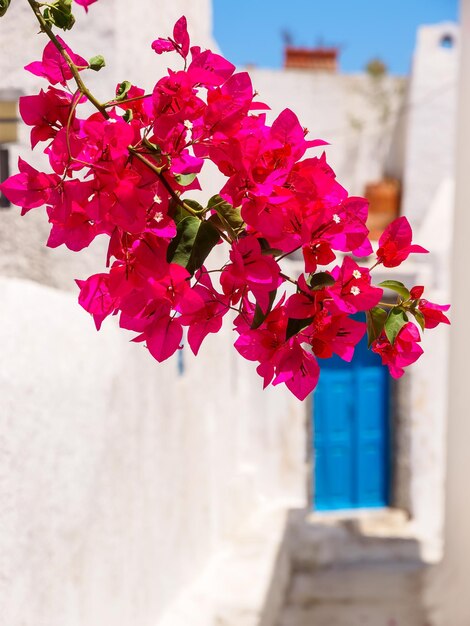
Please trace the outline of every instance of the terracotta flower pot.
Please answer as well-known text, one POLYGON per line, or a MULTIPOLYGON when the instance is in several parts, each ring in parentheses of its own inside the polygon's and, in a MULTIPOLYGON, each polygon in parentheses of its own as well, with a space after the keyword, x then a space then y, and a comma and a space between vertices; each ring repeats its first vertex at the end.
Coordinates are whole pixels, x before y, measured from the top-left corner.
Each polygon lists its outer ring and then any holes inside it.
POLYGON ((367 223, 370 232, 370 237, 375 240, 379 238, 386 226, 399 216, 401 187, 399 181, 395 179, 384 179, 377 182, 366 184, 364 196, 369 200, 369 217, 367 223))

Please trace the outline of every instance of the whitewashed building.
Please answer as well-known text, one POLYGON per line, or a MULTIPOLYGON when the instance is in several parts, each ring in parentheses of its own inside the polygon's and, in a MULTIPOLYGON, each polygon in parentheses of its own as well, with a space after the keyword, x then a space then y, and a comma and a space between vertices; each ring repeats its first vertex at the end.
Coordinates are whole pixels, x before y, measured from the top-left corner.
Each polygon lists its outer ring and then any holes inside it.
MULTIPOLYGON (((280 620, 281 626, 370 624, 421 626, 430 620, 424 592, 429 569, 443 557, 444 493, 448 389, 447 372, 449 329, 441 329, 424 337, 425 356, 399 382, 386 390, 389 400, 387 453, 380 458, 389 490, 381 500, 388 506, 373 509, 336 506, 334 496, 325 508, 324 492, 318 500, 319 508, 333 510, 313 513, 308 509, 317 503, 315 489, 326 486, 318 484, 318 461, 313 460, 310 505, 305 511, 292 512, 288 534, 291 569, 290 582, 280 620)), ((330 141, 327 153, 340 181, 354 194, 363 195, 369 182, 385 177, 397 178, 402 184, 401 213, 407 215, 414 229, 414 240, 428 246, 432 254, 408 261, 402 270, 381 270, 375 279, 396 278, 411 286, 425 283, 430 301, 450 302, 450 279, 449 258, 452 241, 455 114, 457 93, 459 33, 456 24, 444 23, 419 29, 410 79, 383 76, 379 79, 367 72, 359 75, 345 75, 332 71, 315 71, 298 67, 279 70, 251 69, 253 81, 262 98, 273 106, 273 116, 286 106, 293 108, 313 135, 330 141)), ((313 443, 308 449, 325 454, 324 446, 314 442, 319 429, 313 428, 313 443)), ((342 410, 332 403, 328 416, 330 420, 342 410)), ((356 387, 351 387, 352 403, 360 402, 356 387)), ((333 393, 339 379, 321 392, 333 393)), ((332 439, 330 462, 338 449, 332 439)), ((352 436, 361 435, 357 425, 352 426, 352 436)), ((358 445, 352 454, 366 454, 358 445)), ((342 489, 336 483, 326 488, 342 489)), ((380 470, 380 462, 371 468, 380 470)), ((353 477, 351 488, 357 490, 353 477)))
MULTIPOLYGON (((424 339, 425 356, 390 393, 389 489, 384 508, 312 513, 315 496, 311 403, 301 404, 280 387, 263 392, 253 367, 235 354, 229 323, 224 333, 208 338, 197 361, 185 352, 183 372, 175 359, 160 366, 109 320, 99 334, 77 304, 74 280, 102 270, 99 241, 85 254, 44 248, 49 225, 40 209, 21 219, 15 208, 0 208, 0 502, 0 623, 10 626, 256 626, 351 626, 368 623, 377 626, 424 626, 436 614, 429 601, 430 573, 444 555, 443 540, 447 398, 447 369, 448 329, 439 329, 424 339)), ((367 184, 389 175, 403 183, 402 209, 415 227, 415 240, 434 250, 431 255, 406 267, 405 283, 430 285, 429 300, 448 302, 453 190, 454 113, 456 100, 458 32, 454 24, 443 24, 420 29, 411 78, 384 77, 379 85, 369 74, 355 75, 309 70, 250 70, 254 86, 275 114, 290 106, 313 136, 329 140, 328 157, 341 181, 353 194, 362 195, 367 184)), ((88 82, 100 94, 109 94, 124 78, 149 88, 164 68, 148 45, 158 35, 169 32, 177 17, 186 14, 194 41, 213 48, 210 0, 176 0, 172 2, 100 0, 86 16, 78 11, 77 27, 64 38, 84 57, 104 52, 108 66, 88 82)), ((0 23, 0 104, 39 90, 41 82, 21 69, 39 56, 44 44, 27 3, 15 2, 0 23)), ((17 141, 2 144, 0 155, 13 171, 18 154, 29 155, 29 130, 19 125, 17 141)), ((447 621, 435 626, 468 626, 447 621)))

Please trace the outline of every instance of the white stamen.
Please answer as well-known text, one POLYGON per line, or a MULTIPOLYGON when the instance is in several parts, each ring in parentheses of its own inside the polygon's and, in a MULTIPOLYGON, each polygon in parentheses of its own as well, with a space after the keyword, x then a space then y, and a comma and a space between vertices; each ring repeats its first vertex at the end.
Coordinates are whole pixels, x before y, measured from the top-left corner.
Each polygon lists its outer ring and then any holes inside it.
POLYGON ((154 218, 157 223, 161 222, 163 219, 163 213, 159 212, 157 212, 154 218))
POLYGON ((362 278, 360 277, 362 276, 360 271, 358 270, 354 270, 352 274, 354 278, 358 279, 362 278))
POLYGON ((161 204, 162 200, 158 194, 155 194, 154 198, 153 199, 154 203, 161 204))
POLYGON ((333 216, 333 221, 338 224, 339 223, 341 222, 341 219, 339 215, 335 214, 333 216))
POLYGON ((109 118, 108 121, 108 123, 115 124, 113 123, 117 123, 117 120, 113 118, 109 118))
POLYGON ((355 296, 359 295, 360 294, 360 290, 357 286, 353 286, 350 293, 355 296))

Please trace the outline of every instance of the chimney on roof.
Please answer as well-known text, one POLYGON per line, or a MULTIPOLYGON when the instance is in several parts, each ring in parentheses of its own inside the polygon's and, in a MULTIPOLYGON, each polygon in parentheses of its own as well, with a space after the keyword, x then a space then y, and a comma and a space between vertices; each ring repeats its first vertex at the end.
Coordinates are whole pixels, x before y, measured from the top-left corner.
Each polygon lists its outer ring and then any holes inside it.
POLYGON ((336 72, 338 68, 338 48, 332 47, 322 47, 308 48, 286 45, 284 51, 284 67, 287 69, 300 69, 331 72, 336 72))

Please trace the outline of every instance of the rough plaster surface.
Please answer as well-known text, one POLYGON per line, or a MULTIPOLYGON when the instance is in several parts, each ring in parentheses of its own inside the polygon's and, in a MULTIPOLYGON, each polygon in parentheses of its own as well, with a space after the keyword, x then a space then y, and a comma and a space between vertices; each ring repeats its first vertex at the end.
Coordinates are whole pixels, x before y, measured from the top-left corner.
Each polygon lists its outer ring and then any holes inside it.
POLYGON ((453 175, 455 166, 455 130, 458 66, 459 30, 455 23, 442 23, 419 28, 412 70, 412 77, 406 116, 406 149, 403 206, 405 212, 416 224, 420 224, 425 217, 443 179, 453 175), (446 34, 453 38, 454 44, 451 48, 442 47, 441 40, 446 34))
MULTIPOLYGON (((229 319, 225 333, 208 339, 197 362, 184 350, 184 375, 178 375, 176 358, 160 367, 141 346, 131 344, 113 319, 97 334, 89 317, 77 306, 74 279, 103 269, 104 242, 98 241, 80 256, 63 249, 45 249, 48 228, 43 210, 33 211, 23 219, 14 207, 1 212, 0 253, 0 331, 2 350, 0 372, 0 623, 11 626, 154 626, 164 616, 171 620, 177 601, 223 553, 227 542, 233 541, 223 575, 243 569, 233 536, 257 512, 277 502, 301 503, 304 499, 304 415, 302 406, 281 389, 263 394, 252 364, 242 363, 233 350, 229 319)), ((150 88, 163 71, 167 58, 157 57, 149 47, 154 37, 168 33, 179 16, 186 14, 195 42, 212 48, 210 0, 168 2, 101 0, 85 15, 79 7, 77 29, 63 37, 86 58, 104 51, 109 66, 98 75, 90 73, 89 84, 103 98, 124 78, 150 88)), ((43 83, 20 68, 39 56, 46 40, 36 36, 37 29, 26 3, 15 2, 0 23, 0 64, 3 94, 12 89, 25 93, 36 93, 43 83)), ((254 574, 264 571, 264 579, 253 592, 248 612, 256 616, 264 603, 279 539, 273 527, 272 541, 259 542, 254 574)), ((20 142, 10 147, 12 164, 20 153, 29 155, 29 130, 20 126, 20 142)), ((204 187, 216 185, 214 173, 205 176, 204 187)), ((40 167, 41 154, 27 159, 40 167)), ((242 611, 242 600, 233 610, 242 611)), ((213 589, 204 590, 212 599, 213 589)))
POLYGON ((1 306, 0 341, 3 349, 0 364, 1 421, 0 428, 0 615, 7 626, 104 626, 152 626, 178 593, 200 575, 221 542, 259 508, 277 500, 302 501, 303 492, 302 441, 303 413, 301 405, 277 390, 265 396, 232 352, 231 343, 220 338, 210 341, 197 364, 187 358, 185 375, 178 377, 175 360, 159 367, 141 346, 130 344, 112 321, 98 334, 87 315, 79 309, 71 295, 26 281, 3 278, 0 282, 1 306))
POLYGON ((270 120, 288 106, 296 113, 302 125, 309 128, 309 138, 321 138, 332 144, 310 152, 319 156, 324 149, 340 183, 353 195, 363 195, 365 184, 379 179, 385 174, 401 177, 402 162, 397 152, 401 131, 399 125, 401 118, 400 112, 405 94, 406 78, 385 76, 381 90, 382 95, 377 96, 374 80, 366 74, 351 75, 295 70, 274 70, 250 68, 250 73, 254 87, 259 93, 259 99, 271 107, 270 120), (384 104, 390 109, 386 119, 380 119, 384 104))
POLYGON ((194 626, 276 626, 278 617, 285 595, 290 576, 290 561, 284 540, 286 528, 286 510, 268 507, 249 517, 246 523, 229 536, 195 582, 180 594, 166 612, 158 626, 179 626, 190 623, 194 626))
POLYGON ((454 232, 452 251, 452 296, 453 308, 450 344, 449 393, 449 410, 445 514, 445 550, 443 560, 430 574, 426 587, 426 599, 431 615, 431 626, 467 626, 470 622, 470 596, 468 592, 470 576, 470 510, 466 496, 470 459, 468 448, 470 437, 470 426, 468 406, 468 357, 470 346, 470 335, 468 321, 468 312, 470 304, 470 294, 468 290, 468 234, 470 230, 470 215, 468 208, 470 201, 470 182, 468 174, 470 161, 470 118, 468 114, 470 106, 470 0, 461 0, 461 26, 462 42, 458 100, 458 121, 456 173, 456 192, 454 232))
MULTIPOLYGON (((73 291, 73 279, 102 269, 103 246, 99 241, 83 255, 43 247, 48 228, 41 210, 20 219, 15 209, 1 212, 0 275, 17 278, 0 279, 0 334, 2 349, 0 374, 0 615, 7 626, 142 626, 196 623, 224 626, 273 622, 260 610, 267 597, 272 610, 284 595, 281 582, 268 592, 270 567, 285 576, 285 566, 273 567, 281 525, 257 514, 275 503, 304 504, 304 416, 302 407, 278 388, 262 395, 250 364, 240 362, 227 337, 209 339, 196 365, 185 350, 185 374, 179 378, 175 361, 158 367, 141 346, 130 345, 111 319, 99 335, 72 295, 18 278, 73 291), (258 537, 253 553, 245 547, 258 537)), ((423 626, 421 610, 412 597, 421 586, 421 570, 408 562, 439 559, 441 547, 446 387, 433 376, 446 359, 447 336, 441 332, 430 337, 427 354, 402 390, 402 415, 407 425, 405 498, 415 520, 408 537, 364 537, 347 527, 318 524, 297 529, 297 540, 290 544, 289 567, 295 568, 280 626, 353 626, 366 623, 382 626, 423 626), (350 568, 344 573, 334 568, 335 563, 350 568)), ((327 153, 343 184, 359 195, 365 183, 387 173, 405 177, 409 184, 404 207, 413 217, 432 200, 433 220, 423 221, 423 243, 434 230, 436 244, 443 240, 435 231, 436 215, 449 215, 453 196, 442 188, 440 175, 451 163, 431 164, 422 142, 430 121, 418 106, 409 107, 410 119, 403 112, 403 79, 388 80, 393 115, 384 127, 376 118, 378 109, 368 96, 369 82, 365 76, 333 76, 255 69, 252 82, 276 113, 290 105, 312 134, 333 142, 327 153), (404 167, 401 153, 405 126, 408 156, 404 167)), ((74 49, 88 57, 107 49, 108 68, 90 81, 104 95, 123 78, 150 85, 161 72, 163 62, 148 49, 148 41, 169 30, 180 14, 186 13, 197 39, 210 45, 210 1, 161 3, 149 1, 100 0, 81 21, 85 25, 66 37, 74 49)), ((0 64, 3 88, 36 92, 41 85, 35 77, 26 77, 20 67, 40 55, 41 46, 26 6, 17 2, 0 24, 0 64)), ((420 60, 437 31, 421 35, 410 100, 440 81, 429 76, 435 66, 442 73, 455 71, 455 52, 436 53, 432 66, 420 60)), ((433 97, 432 114, 446 132, 453 105, 451 92, 433 97)), ((445 301, 446 273, 435 274, 430 300, 445 301)), ((12 161, 28 151, 28 130, 22 128, 19 144, 12 147, 12 161)), ((422 265, 411 273, 429 284, 429 267, 422 265)), ((441 145, 441 155, 450 147, 448 136, 441 145)))

